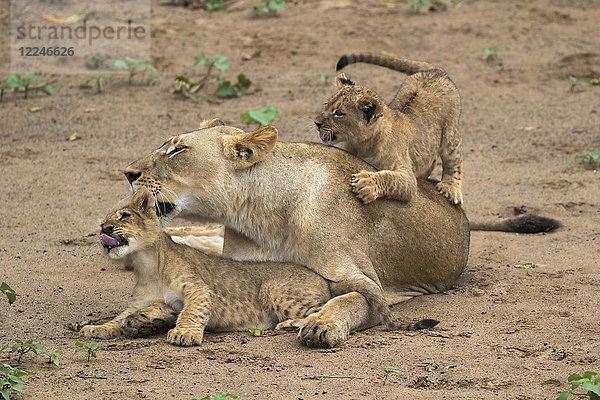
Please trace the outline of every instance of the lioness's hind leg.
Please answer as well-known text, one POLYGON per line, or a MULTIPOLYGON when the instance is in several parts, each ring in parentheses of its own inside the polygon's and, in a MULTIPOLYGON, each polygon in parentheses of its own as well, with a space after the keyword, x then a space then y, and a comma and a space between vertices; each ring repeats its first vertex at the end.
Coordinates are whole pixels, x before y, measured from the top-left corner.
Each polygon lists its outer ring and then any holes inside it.
POLYGON ((170 307, 163 302, 159 301, 126 317, 121 323, 121 333, 127 337, 131 338, 136 337, 143 337, 158 333, 162 333, 175 326, 177 318, 177 313, 170 307))

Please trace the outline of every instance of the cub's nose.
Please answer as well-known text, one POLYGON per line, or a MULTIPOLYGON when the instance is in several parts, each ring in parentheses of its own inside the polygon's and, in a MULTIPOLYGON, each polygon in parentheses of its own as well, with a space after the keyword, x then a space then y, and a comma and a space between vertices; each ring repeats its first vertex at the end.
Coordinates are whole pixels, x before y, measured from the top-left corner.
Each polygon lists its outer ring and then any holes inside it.
POLYGON ((106 234, 104 235, 112 236, 114 228, 114 226, 110 225, 106 226, 103 226, 101 230, 101 233, 106 234))
POLYGON ((323 125, 323 123, 321 122, 319 122, 315 120, 314 122, 317 128, 318 129, 320 130, 323 125))
POLYGON ((129 182, 131 184, 138 179, 141 175, 141 173, 136 171, 126 170, 125 169, 124 174, 129 182))

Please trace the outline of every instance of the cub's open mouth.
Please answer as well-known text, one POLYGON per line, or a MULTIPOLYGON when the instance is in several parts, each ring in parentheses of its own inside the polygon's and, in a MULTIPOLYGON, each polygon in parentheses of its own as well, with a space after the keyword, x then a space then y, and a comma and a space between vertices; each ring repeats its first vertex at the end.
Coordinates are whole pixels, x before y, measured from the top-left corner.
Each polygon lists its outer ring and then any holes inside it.
POLYGON ((156 212, 158 217, 165 216, 174 210, 175 206, 175 205, 169 202, 157 202, 156 205, 156 212))
POLYGON ((319 135, 320 139, 326 144, 331 144, 336 138, 334 134, 330 133, 321 133, 320 131, 319 135))
POLYGON ((118 239, 115 238, 106 234, 102 233, 100 239, 101 237, 101 242, 103 246, 109 250, 113 248, 122 246, 128 244, 128 241, 124 238, 122 237, 118 239))

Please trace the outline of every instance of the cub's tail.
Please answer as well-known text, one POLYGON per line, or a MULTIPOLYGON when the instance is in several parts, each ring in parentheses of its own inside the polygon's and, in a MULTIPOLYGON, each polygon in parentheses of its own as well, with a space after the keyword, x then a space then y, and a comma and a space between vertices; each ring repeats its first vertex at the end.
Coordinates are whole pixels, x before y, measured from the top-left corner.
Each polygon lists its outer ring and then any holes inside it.
POLYGON ((535 215, 526 215, 495 222, 474 222, 470 223, 470 229, 477 231, 497 231, 521 233, 531 234, 535 233, 548 232, 552 231, 561 227, 562 225, 559 221, 552 219, 535 215))
POLYGON ((422 71, 434 69, 440 69, 433 65, 425 62, 416 61, 390 56, 367 54, 369 53, 361 53, 357 54, 343 55, 339 60, 336 66, 336 71, 338 71, 350 64, 357 63, 365 63, 377 65, 410 75, 422 71))

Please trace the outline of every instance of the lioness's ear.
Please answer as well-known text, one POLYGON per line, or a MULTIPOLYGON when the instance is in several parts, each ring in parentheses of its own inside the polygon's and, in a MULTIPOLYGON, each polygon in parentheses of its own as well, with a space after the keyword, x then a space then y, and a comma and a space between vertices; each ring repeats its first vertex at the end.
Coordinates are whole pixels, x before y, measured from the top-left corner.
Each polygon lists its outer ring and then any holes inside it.
POLYGON ((223 139, 224 152, 227 157, 234 161, 236 168, 245 168, 263 160, 275 145, 278 135, 277 129, 271 126, 265 126, 253 132, 236 134, 237 135, 225 136, 223 139))
POLYGON ((214 127, 219 126, 224 126, 225 124, 221 119, 215 118, 216 119, 205 120, 201 122, 198 129, 205 129, 214 127))
POLYGON ((147 189, 143 188, 137 191, 132 198, 130 202, 130 208, 131 208, 140 212, 143 214, 148 214, 155 215, 155 204, 154 197, 151 191, 147 189))
POLYGON ((345 73, 342 72, 336 76, 336 83, 338 87, 338 89, 340 89, 345 86, 354 86, 355 84, 354 82, 347 77, 345 73))
POLYGON ((373 118, 377 116, 378 108, 378 103, 376 99, 368 98, 362 98, 357 103, 358 107, 363 113, 367 124, 369 124, 373 118))

